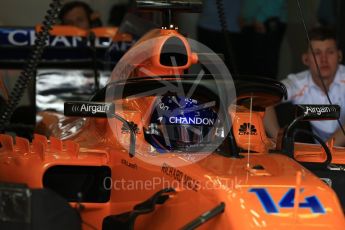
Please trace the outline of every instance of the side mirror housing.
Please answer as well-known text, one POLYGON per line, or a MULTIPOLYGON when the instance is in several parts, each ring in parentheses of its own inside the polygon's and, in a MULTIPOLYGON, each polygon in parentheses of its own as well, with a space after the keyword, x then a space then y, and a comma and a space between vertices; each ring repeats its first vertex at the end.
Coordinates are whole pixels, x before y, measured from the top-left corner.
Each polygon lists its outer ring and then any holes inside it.
POLYGON ((109 116, 113 116, 115 112, 115 105, 112 103, 89 102, 65 102, 64 105, 64 115, 66 116, 70 116, 91 117, 101 117, 105 118, 109 116))
POLYGON ((301 120, 309 121, 312 120, 334 120, 339 119, 340 115, 340 109, 341 109, 339 105, 322 105, 312 104, 314 105, 308 104, 301 104, 295 106, 296 110, 296 118, 301 117, 301 120))
MULTIPOLYGON (((296 125, 299 121, 324 120, 334 120, 339 119, 340 115, 340 105, 329 105, 305 104, 303 105, 296 105, 295 108, 296 108, 295 113, 296 117, 280 135, 282 136, 281 141, 277 146, 280 147, 282 152, 288 155, 294 159, 294 135, 296 131, 294 129, 296 125)), ((320 137, 311 132, 303 130, 299 130, 296 132, 300 132, 307 135, 313 136, 322 146, 325 150, 327 157, 326 161, 321 164, 323 166, 328 166, 332 159, 332 156, 330 152, 328 147, 320 137)))

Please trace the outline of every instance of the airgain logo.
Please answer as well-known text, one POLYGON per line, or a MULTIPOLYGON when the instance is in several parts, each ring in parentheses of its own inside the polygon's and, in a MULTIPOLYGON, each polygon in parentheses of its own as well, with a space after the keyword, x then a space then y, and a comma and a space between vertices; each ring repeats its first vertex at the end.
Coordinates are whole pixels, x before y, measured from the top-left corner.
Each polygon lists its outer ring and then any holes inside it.
POLYGON ((109 103, 89 102, 65 102, 64 105, 64 115, 69 116, 93 117, 106 117, 114 112, 114 105, 113 103, 109 103))
POLYGON ((239 131, 239 135, 257 135, 257 131, 254 125, 252 125, 249 123, 244 123, 240 126, 239 131))
POLYGON ((319 116, 324 113, 336 112, 336 109, 334 107, 330 106, 321 106, 323 107, 319 106, 320 107, 316 106, 307 106, 306 105, 304 114, 307 115, 311 113, 319 115, 319 116))

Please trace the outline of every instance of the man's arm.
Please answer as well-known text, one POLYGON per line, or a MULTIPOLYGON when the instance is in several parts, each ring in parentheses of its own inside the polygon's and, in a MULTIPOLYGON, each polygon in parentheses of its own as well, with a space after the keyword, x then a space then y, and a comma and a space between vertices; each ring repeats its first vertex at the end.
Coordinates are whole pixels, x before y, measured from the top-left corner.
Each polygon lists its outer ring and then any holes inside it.
POLYGON ((345 146, 345 138, 344 134, 340 128, 330 137, 332 138, 329 138, 329 140, 333 138, 334 138, 334 145, 337 146, 345 146))
POLYGON ((276 114, 274 106, 269 106, 271 107, 267 107, 266 110, 264 118, 264 123, 266 131, 269 136, 273 138, 277 138, 277 134, 278 134, 280 128, 276 114))

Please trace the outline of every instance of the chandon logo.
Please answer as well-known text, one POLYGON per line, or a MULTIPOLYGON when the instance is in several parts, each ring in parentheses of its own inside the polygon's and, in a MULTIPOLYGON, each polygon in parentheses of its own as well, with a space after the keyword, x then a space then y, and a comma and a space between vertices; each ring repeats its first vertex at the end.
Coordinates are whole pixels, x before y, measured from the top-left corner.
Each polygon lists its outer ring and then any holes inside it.
POLYGON ((254 125, 252 125, 249 123, 244 123, 240 126, 239 131, 239 135, 257 135, 257 131, 254 125))
POLYGON ((92 112, 90 113, 94 114, 98 112, 104 113, 108 111, 110 109, 110 105, 105 104, 101 105, 93 105, 84 104, 80 105, 73 105, 72 107, 72 111, 75 112, 92 112))
POLYGON ((317 115, 321 115, 323 113, 327 113, 334 112, 336 109, 333 107, 329 108, 331 107, 315 107, 307 106, 306 105, 304 114, 306 115, 310 113, 316 113, 317 115))
POLYGON ((182 117, 170 117, 169 120, 170 123, 173 124, 191 124, 202 125, 200 124, 207 125, 213 125, 214 123, 214 119, 207 118, 195 117, 188 117, 190 118, 182 117))

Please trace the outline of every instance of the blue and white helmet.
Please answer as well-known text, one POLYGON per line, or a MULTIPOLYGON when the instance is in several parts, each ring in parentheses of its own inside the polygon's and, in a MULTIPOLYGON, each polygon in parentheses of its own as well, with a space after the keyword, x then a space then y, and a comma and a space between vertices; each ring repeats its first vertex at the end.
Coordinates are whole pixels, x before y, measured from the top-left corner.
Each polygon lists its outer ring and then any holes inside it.
POLYGON ((217 111, 217 106, 215 101, 207 102, 201 99, 190 98, 175 96, 162 96, 157 98, 152 114, 148 128, 145 131, 145 137, 159 152, 174 151, 187 151, 191 150, 198 151, 208 146, 213 144, 215 134, 219 132, 219 117, 217 111))

